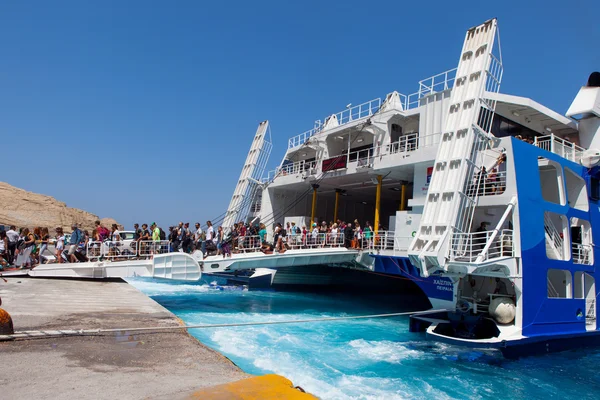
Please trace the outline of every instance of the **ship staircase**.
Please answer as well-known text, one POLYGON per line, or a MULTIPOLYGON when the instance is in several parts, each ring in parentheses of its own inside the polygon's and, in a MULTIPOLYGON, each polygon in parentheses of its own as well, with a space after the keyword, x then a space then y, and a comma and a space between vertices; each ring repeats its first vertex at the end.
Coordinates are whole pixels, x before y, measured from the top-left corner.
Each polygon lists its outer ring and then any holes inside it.
POLYGON ((508 248, 508 236, 512 233, 500 228, 516 204, 516 198, 512 199, 496 228, 476 238, 473 232, 473 218, 482 182, 485 152, 493 146, 494 139, 490 132, 496 103, 485 96, 486 92, 499 92, 503 72, 499 42, 496 51, 494 47, 497 36, 497 20, 493 19, 467 30, 458 66, 455 81, 450 100, 450 105, 441 141, 436 158, 419 229, 409 247, 408 255, 412 263, 420 269, 422 276, 429 276, 436 271, 469 273, 476 268, 473 264, 489 263, 491 259, 512 255, 512 245, 508 248))
POLYGON ((266 167, 272 148, 272 143, 269 122, 266 120, 259 124, 236 186, 222 224, 227 230, 235 223, 247 220, 252 208, 256 206, 255 201, 261 185, 260 181, 265 171, 266 167))

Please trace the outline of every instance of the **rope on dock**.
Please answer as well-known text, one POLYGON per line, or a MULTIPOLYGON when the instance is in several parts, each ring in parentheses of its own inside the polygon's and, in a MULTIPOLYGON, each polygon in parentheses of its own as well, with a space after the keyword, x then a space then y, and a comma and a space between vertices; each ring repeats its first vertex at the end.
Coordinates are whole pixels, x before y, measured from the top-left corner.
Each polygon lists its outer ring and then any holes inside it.
POLYGON ((259 326, 264 325, 277 325, 301 323, 322 322, 363 319, 376 318, 384 318, 444 312, 449 311, 445 309, 428 310, 412 312, 408 312, 381 314, 354 316, 329 317, 298 320, 276 321, 251 322, 241 323, 215 324, 193 325, 170 326, 148 327, 126 328, 75 330, 52 330, 30 331, 18 331, 11 335, 0 335, 0 341, 4 341, 20 339, 31 339, 50 338, 74 336, 97 335, 107 333, 124 333, 147 332, 168 331, 182 329, 199 329, 229 327, 259 326))

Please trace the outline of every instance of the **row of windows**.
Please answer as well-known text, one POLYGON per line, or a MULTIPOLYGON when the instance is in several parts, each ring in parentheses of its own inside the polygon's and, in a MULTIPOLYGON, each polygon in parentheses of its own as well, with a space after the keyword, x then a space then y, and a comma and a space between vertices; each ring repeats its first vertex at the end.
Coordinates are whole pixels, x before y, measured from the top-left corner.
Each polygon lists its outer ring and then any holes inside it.
POLYGON ((594 292, 594 278, 590 274, 580 271, 575 272, 573 277, 569 270, 549 269, 547 275, 547 294, 548 298, 558 298, 569 299, 573 298, 578 299, 585 299, 589 294, 594 292))
POLYGON ((569 168, 564 166, 564 171, 560 164, 542 157, 538 161, 540 180, 543 200, 564 206, 568 203, 570 207, 588 212, 589 207, 586 183, 584 179, 569 168))

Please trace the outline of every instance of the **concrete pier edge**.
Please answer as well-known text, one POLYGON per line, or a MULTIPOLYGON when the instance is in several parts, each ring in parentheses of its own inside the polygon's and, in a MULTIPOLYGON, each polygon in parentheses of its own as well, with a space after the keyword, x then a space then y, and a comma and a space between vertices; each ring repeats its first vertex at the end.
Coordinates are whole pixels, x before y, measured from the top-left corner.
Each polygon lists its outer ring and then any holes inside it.
MULTIPOLYGON (((7 341, 0 342, 0 365, 11 365, 11 374, 0 374, 0 385, 5 398, 73 399, 130 398, 172 399, 177 398, 244 399, 315 399, 315 397, 295 388, 290 380, 277 375, 253 376, 244 372, 228 357, 204 345, 185 329, 147 333, 130 333, 7 341)), ((127 282, 49 279, 19 277, 7 278, 7 282, 0 282, 0 296, 3 300, 3 308, 12 315, 15 331, 69 329, 102 329, 138 326, 161 326, 186 325, 183 321, 168 310, 127 282)))

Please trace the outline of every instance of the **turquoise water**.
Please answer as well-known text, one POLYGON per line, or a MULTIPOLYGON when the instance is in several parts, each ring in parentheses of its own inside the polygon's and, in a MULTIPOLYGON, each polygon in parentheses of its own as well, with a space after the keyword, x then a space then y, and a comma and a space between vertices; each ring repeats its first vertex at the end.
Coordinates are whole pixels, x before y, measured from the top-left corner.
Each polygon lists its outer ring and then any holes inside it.
MULTIPOLYGON (((496 354, 471 351, 428 341, 420 334, 408 333, 408 317, 393 318, 247 327, 199 329, 189 331, 202 342, 227 356, 246 372, 254 374, 275 373, 283 375, 307 391, 325 399, 404 399, 425 398, 448 399, 527 398, 600 399, 600 374, 596 371, 600 362, 600 350, 582 350, 512 361, 505 360, 496 354)), ((405 311, 413 307, 402 296, 379 296, 249 291, 233 287, 222 287, 204 282, 197 284, 175 284, 131 279, 132 284, 174 313, 188 324, 208 324, 265 321, 277 321, 347 315, 359 315, 405 311)))

